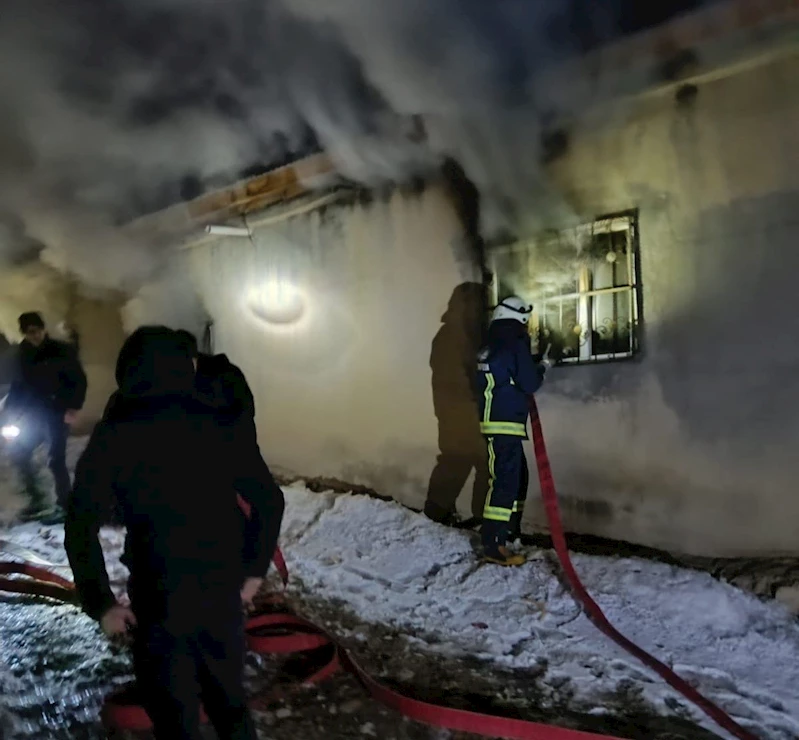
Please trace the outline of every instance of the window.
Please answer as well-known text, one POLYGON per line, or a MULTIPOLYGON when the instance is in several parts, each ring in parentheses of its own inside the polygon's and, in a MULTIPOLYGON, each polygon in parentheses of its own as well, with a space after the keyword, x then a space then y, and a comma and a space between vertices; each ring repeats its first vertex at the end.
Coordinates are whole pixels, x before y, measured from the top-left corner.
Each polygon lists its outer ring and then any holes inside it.
POLYGON ((638 353, 640 317, 637 240, 637 212, 627 212, 597 219, 591 224, 566 231, 548 234, 534 240, 492 248, 488 255, 493 274, 493 289, 495 304, 510 295, 517 294, 535 305, 530 327, 533 338, 542 353, 551 344, 551 358, 567 364, 592 363, 630 358, 638 353))

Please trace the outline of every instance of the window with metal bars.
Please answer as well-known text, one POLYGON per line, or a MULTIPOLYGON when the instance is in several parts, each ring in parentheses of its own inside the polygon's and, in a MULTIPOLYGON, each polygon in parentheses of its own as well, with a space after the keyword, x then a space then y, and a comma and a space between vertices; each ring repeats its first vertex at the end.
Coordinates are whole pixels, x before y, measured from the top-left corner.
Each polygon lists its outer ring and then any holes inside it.
POLYGON ((633 211, 598 218, 590 224, 530 240, 492 248, 488 256, 493 275, 492 287, 495 304, 510 295, 518 295, 535 305, 529 328, 541 353, 550 345, 552 358, 563 364, 586 364, 633 358, 640 350, 639 330, 641 319, 637 213, 633 211))

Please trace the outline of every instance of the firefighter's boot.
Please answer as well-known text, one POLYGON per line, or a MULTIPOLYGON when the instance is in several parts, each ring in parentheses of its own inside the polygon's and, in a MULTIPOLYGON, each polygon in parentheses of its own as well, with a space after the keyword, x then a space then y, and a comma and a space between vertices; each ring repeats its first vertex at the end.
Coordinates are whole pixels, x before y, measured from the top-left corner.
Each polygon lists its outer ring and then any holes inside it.
POLYGON ((504 546, 497 546, 484 549, 482 560, 488 564, 499 565, 505 567, 518 567, 525 564, 526 558, 523 554, 517 553, 512 553, 504 546))

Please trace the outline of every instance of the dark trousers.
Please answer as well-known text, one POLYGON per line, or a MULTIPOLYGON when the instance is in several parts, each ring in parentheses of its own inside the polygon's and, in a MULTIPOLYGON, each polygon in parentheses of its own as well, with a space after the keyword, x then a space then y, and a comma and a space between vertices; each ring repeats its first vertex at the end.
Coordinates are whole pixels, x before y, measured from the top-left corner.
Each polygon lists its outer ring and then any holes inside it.
POLYGON ((482 537, 484 548, 492 550, 505 545, 509 538, 514 539, 521 534, 521 521, 529 487, 529 472, 521 438, 512 436, 496 436, 486 438, 488 451, 489 489, 483 514, 482 537))
POLYGON ((13 442, 11 454, 22 478, 23 487, 34 506, 43 503, 44 496, 37 486, 36 470, 33 464, 33 455, 37 448, 43 444, 47 445, 48 466, 54 478, 57 503, 64 508, 72 485, 66 463, 66 447, 69 430, 68 425, 64 422, 63 413, 49 410, 26 413, 20 422, 21 435, 13 442))
POLYGON ((245 655, 244 622, 238 588, 204 587, 188 577, 185 584, 167 594, 130 588, 132 604, 138 623, 134 644, 134 670, 144 706, 152 721, 156 740, 201 740, 200 709, 202 705, 220 740, 257 740, 256 730, 248 707, 244 686, 244 665, 245 655))

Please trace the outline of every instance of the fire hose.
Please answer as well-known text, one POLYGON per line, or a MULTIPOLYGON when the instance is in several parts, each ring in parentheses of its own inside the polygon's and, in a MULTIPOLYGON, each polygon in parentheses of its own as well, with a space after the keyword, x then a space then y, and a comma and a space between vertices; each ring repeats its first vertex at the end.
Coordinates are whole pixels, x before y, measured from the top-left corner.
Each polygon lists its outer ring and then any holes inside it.
POLYGON ((583 585, 572 563, 561 518, 558 497, 546 448, 540 417, 535 399, 530 396, 530 414, 535 455, 541 491, 554 548, 565 576, 572 590, 573 597, 585 611, 586 615, 601 632, 660 676, 673 688, 698 707, 718 724, 740 740, 758 740, 754 735, 739 725, 723 710, 701 694, 666 665, 621 634, 609 621, 599 606, 583 585))
MULTIPOLYGON (((579 731, 550 725, 450 708, 410 698, 378 682, 325 630, 307 620, 288 611, 253 616, 246 624, 247 648, 258 654, 285 655, 329 648, 327 660, 301 683, 307 686, 320 682, 342 669, 354 675, 372 698, 410 719, 441 728, 494 738, 513 740, 622 740, 608 735, 579 731)), ((574 598, 600 631, 663 678, 666 682, 739 740, 759 740, 756 736, 740 726, 725 712, 682 679, 667 666, 622 635, 612 626, 580 580, 570 558, 561 519, 557 495, 535 400, 531 398, 530 410, 535 454, 543 500, 555 551, 574 598)), ((47 596, 72 603, 76 600, 72 583, 38 566, 15 563, 0 563, 0 574, 18 573, 29 576, 32 580, 0 578, 0 590, 47 596)), ((103 724, 110 730, 147 731, 151 726, 149 717, 139 702, 134 688, 128 687, 109 695, 102 711, 103 724)), ((274 561, 285 588, 290 576, 282 553, 278 548, 274 561)), ((269 705, 271 696, 252 696, 251 706, 259 710, 269 705)), ((247 514, 247 505, 240 499, 240 504, 247 514)), ((273 602, 281 602, 279 595, 273 602)))

